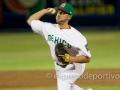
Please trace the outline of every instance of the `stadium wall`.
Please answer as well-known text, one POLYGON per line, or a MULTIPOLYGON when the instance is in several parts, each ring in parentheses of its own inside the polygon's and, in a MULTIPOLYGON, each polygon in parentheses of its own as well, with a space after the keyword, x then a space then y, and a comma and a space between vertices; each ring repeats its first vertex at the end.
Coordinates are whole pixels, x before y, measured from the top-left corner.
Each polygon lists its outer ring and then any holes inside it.
MULTIPOLYGON (((59 5, 63 2, 67 2, 70 3, 74 6, 75 12, 75 14, 70 22, 70 26, 71 25, 75 27, 85 28, 88 27, 88 28, 93 27, 120 27, 120 0, 84 0, 48 0, 31 0, 31 3, 25 2, 28 0, 0 0, 1 4, 0 11, 0 31, 4 30, 2 29, 13 31, 17 28, 31 28, 27 25, 26 21, 28 17, 39 10, 43 9, 41 8, 54 7, 59 5)), ((49 16, 50 15, 46 15, 40 19, 46 22, 49 22, 56 23, 55 20, 55 15, 49 16)), ((29 29, 26 29, 26 31, 29 31, 29 29)))

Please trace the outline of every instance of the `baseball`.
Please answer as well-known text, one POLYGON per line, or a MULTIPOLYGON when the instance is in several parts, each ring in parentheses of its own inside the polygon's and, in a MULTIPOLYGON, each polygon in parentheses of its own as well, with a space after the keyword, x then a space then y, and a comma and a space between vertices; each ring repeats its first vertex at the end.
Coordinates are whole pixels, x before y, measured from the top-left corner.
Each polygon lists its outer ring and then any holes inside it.
POLYGON ((49 14, 55 14, 56 12, 57 11, 53 8, 51 8, 48 10, 52 12, 49 14))

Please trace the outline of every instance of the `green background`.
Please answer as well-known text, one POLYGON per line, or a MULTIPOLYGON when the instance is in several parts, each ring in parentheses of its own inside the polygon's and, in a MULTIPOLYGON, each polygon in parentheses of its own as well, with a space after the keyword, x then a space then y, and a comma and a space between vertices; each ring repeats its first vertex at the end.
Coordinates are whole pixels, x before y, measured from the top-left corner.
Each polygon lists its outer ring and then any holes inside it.
MULTIPOLYGON (((49 50, 49 46, 41 35, 32 33, 0 33, 0 71, 7 70, 50 70, 54 69, 54 66, 52 58, 49 50)), ((96 31, 81 31, 83 35, 87 38, 88 43, 91 54, 92 55, 90 63, 87 63, 87 64, 86 68, 89 69, 114 68, 120 68, 120 32, 118 31, 96 31)))
MULTIPOLYGON (((45 40, 41 35, 29 32, 29 33, 24 32, 22 33, 0 33, 0 71, 6 71, 25 70, 54 70, 54 66, 53 62, 49 49, 49 47, 45 40)), ((101 31, 95 30, 97 31, 81 31, 82 34, 86 37, 88 42, 89 48, 91 52, 92 57, 90 62, 86 64, 86 69, 101 69, 112 68, 110 69, 116 68, 116 69, 120 68, 120 31, 101 31)), ((88 86, 83 86, 81 87, 87 88, 92 87, 93 89, 94 90, 120 90, 120 86, 118 85, 91 85, 93 86, 86 85, 88 86)), ((58 88, 54 87, 49 87, 51 88, 36 88, 14 89, 0 88, 0 90, 55 90, 58 88)))

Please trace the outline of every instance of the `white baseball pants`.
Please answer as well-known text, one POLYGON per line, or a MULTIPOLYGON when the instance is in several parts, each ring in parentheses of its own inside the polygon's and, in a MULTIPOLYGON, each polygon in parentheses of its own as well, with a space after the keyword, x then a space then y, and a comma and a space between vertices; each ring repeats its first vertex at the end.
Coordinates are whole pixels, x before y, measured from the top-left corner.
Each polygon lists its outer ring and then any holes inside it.
POLYGON ((55 64, 56 73, 57 77, 57 82, 58 90, 83 90, 83 89, 73 83, 83 74, 83 73, 85 69, 85 64, 75 63, 67 65, 65 68, 62 68, 62 67, 55 64))

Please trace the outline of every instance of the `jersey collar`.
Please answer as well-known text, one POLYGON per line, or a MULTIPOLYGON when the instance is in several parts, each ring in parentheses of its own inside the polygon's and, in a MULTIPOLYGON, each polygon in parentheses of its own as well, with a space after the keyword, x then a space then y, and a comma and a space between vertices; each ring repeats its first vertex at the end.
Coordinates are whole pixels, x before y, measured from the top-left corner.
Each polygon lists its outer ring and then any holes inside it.
POLYGON ((69 27, 70 28, 59 28, 58 23, 57 26, 60 30, 64 30, 65 29, 70 30, 71 28, 70 24, 69 27))
POLYGON ((60 28, 60 30, 68 29, 69 31, 71 29, 70 25, 69 28, 60 28))

